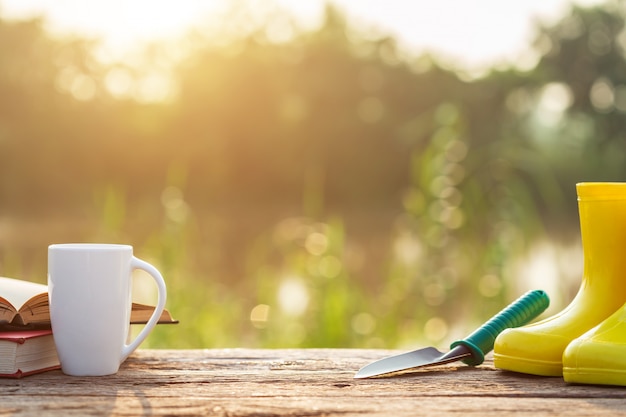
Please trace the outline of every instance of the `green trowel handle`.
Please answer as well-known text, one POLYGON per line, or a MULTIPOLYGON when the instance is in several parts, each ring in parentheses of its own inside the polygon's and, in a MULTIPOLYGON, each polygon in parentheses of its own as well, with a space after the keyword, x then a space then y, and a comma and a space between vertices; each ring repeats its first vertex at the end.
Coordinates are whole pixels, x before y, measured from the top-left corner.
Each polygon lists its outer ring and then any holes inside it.
POLYGON ((544 311, 549 305, 549 297, 543 290, 534 290, 526 293, 497 314, 466 338, 452 343, 451 349, 459 345, 464 346, 472 352, 472 356, 464 360, 465 363, 473 366, 481 364, 484 360, 484 355, 493 349, 496 337, 503 331, 508 328, 521 326, 528 323, 544 311))

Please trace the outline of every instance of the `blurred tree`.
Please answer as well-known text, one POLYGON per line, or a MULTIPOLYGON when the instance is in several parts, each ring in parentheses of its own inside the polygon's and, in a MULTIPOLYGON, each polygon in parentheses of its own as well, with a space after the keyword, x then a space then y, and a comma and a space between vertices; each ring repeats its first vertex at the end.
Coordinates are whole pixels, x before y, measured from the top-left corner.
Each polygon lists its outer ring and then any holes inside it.
MULTIPOLYGON (((545 219, 546 224, 555 224, 561 227, 577 223, 577 210, 574 183, 582 181, 623 181, 626 175, 625 130, 626 76, 624 14, 624 2, 615 1, 589 8, 573 6, 569 14, 554 26, 539 26, 534 48, 541 55, 537 65, 530 73, 519 74, 516 81, 504 90, 503 107, 508 115, 502 119, 508 137, 514 136, 532 148, 530 163, 537 167, 542 166, 539 172, 548 182, 540 181, 543 192, 534 195, 535 205, 545 219), (554 185, 551 178, 558 182, 554 185)), ((495 80, 497 76, 493 73, 487 80, 495 80)))
POLYGON ((535 72, 536 80, 543 82, 543 100, 558 99, 558 90, 552 90, 552 98, 547 87, 556 83, 565 87, 565 114, 561 124, 557 126, 554 148, 561 148, 561 153, 554 149, 550 154, 555 157, 567 157, 559 166, 563 180, 570 182, 596 180, 623 180, 626 175, 626 155, 624 146, 626 137, 626 63, 625 59, 626 33, 624 26, 624 2, 619 1, 592 8, 574 7, 569 15, 553 28, 543 28, 537 43, 545 52, 535 72))
MULTIPOLYGON (((329 5, 320 29, 296 32, 289 40, 275 41, 264 23, 252 26, 241 16, 248 30, 221 43, 212 38, 190 38, 192 53, 177 66, 174 75, 178 93, 162 103, 148 103, 110 88, 115 77, 142 77, 123 65, 107 67, 92 57, 94 42, 77 39, 52 39, 44 32, 41 21, 19 22, 0 21, 0 137, 0 193, 4 205, 14 204, 25 207, 64 205, 71 201, 86 201, 92 190, 113 182, 128 191, 131 201, 159 195, 171 164, 186 164, 189 172, 187 196, 199 204, 220 201, 258 204, 260 200, 299 205, 303 191, 313 183, 326 207, 385 207, 398 210, 402 194, 411 184, 411 155, 427 152, 444 118, 459 114, 461 139, 469 149, 462 184, 501 201, 527 194, 538 214, 549 223, 571 198, 575 181, 599 179, 614 180, 624 177, 623 127, 626 98, 622 2, 590 8, 573 7, 571 14, 553 27, 540 27, 536 47, 542 58, 532 71, 494 71, 479 80, 463 80, 428 57, 409 57, 399 52, 392 37, 369 38, 348 26, 342 14, 329 5), (515 182, 524 192, 510 190, 515 182)), ((145 72, 158 67, 159 49, 146 50, 145 72)), ((229 24, 235 24, 242 12, 235 10, 229 24)), ((290 20, 281 14, 269 16, 277 21, 290 20)))

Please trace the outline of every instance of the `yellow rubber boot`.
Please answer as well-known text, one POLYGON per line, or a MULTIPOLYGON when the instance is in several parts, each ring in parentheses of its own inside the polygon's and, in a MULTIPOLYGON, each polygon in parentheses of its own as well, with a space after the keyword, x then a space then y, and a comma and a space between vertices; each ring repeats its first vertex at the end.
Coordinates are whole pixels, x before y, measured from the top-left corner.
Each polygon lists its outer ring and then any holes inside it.
POLYGON ((563 377, 566 382, 575 383, 611 385, 626 385, 626 304, 599 325, 584 334, 570 343, 563 354, 563 377))
POLYGON ((626 183, 578 183, 577 188, 583 255, 583 270, 582 283, 576 297, 563 311, 549 318, 528 326, 506 330, 497 337, 494 347, 494 365, 500 369, 545 376, 560 376, 563 372, 562 360, 564 351, 570 342, 596 326, 612 314, 626 302, 626 210, 626 183))

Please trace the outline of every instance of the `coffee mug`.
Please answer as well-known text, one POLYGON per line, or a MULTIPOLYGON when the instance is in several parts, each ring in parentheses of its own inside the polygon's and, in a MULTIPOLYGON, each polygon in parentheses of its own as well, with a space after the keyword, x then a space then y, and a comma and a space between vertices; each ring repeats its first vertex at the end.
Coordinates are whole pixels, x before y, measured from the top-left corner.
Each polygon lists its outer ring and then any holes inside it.
POLYGON ((65 374, 79 376, 94 376, 115 374, 122 363, 144 340, 156 325, 165 306, 166 289, 163 277, 155 267, 133 256, 133 246, 112 244, 55 244, 48 247, 48 286, 51 323, 53 335, 62 370, 65 374), (158 289, 158 299, 156 308, 145 326, 133 341, 127 344, 131 310, 131 274, 134 269, 144 270, 154 278, 158 289))

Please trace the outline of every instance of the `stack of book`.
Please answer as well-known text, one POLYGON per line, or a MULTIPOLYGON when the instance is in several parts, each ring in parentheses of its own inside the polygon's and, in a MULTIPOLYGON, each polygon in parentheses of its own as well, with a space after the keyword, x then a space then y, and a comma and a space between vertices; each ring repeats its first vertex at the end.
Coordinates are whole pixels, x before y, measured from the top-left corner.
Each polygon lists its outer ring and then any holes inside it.
MULTIPOLYGON (((50 322, 47 288, 46 285, 10 278, 0 277, 0 377, 19 378, 24 376, 60 368, 60 364, 55 347, 50 322)), ((146 324, 155 308, 148 305, 132 303, 131 324, 146 324)), ((158 323, 177 323, 168 311, 164 310, 158 323)))

